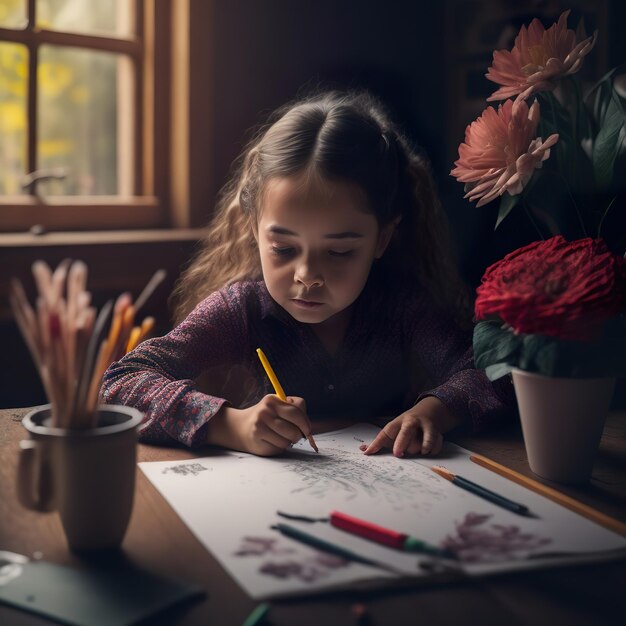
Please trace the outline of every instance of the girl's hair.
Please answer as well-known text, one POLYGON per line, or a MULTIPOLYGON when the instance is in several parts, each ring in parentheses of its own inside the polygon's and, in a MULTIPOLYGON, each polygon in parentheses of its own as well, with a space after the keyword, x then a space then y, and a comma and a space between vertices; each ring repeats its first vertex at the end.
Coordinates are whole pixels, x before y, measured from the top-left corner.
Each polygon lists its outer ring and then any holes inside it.
POLYGON ((450 243, 445 216, 441 207, 427 160, 412 149, 408 141, 391 121, 378 100, 366 92, 332 92, 320 94, 288 105, 278 110, 267 125, 260 129, 238 161, 237 171, 221 192, 215 214, 199 252, 179 280, 172 295, 175 303, 175 321, 180 322, 198 302, 211 293, 229 284, 246 279, 260 279, 262 275, 255 233, 265 185, 270 178, 303 174, 312 179, 349 181, 357 184, 367 195, 370 210, 382 228, 398 217, 400 221, 390 244, 377 265, 390 282, 416 282, 428 289, 438 303, 448 310, 460 322, 469 313, 467 291, 458 274, 450 243))

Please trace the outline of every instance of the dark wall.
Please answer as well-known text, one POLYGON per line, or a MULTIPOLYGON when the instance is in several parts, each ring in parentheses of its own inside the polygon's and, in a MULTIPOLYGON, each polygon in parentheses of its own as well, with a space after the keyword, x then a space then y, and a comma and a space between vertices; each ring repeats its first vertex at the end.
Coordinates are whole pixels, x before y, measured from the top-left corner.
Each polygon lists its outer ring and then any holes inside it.
MULTIPOLYGON (((462 128, 474 118, 456 120, 451 64, 455 63, 466 18, 469 29, 477 29, 482 19, 494 41, 501 40, 500 30, 510 6, 512 27, 529 22, 538 11, 557 17, 564 9, 573 8, 568 26, 575 28, 578 19, 587 13, 587 25, 591 30, 595 16, 608 15, 608 28, 604 29, 588 66, 605 56, 608 67, 626 59, 626 39, 620 31, 626 12, 625 3, 587 0, 556 0, 507 2, 503 0, 442 0, 437 2, 416 0, 235 0, 214 3, 212 24, 206 28, 213 40, 210 51, 214 62, 211 79, 214 93, 211 115, 214 122, 211 143, 215 150, 211 167, 215 191, 227 180, 229 169, 251 135, 251 131, 277 107, 317 87, 366 88, 381 97, 414 143, 422 147, 430 158, 457 245, 462 274, 472 286, 478 283, 485 267, 505 253, 536 238, 536 233, 522 215, 507 220, 495 236, 493 232, 498 206, 497 201, 478 210, 462 198, 464 188, 448 175, 456 157, 449 148, 463 141, 462 128)), ((483 46, 482 50, 464 52, 466 58, 477 67, 474 73, 482 82, 478 87, 487 96, 494 86, 482 77, 490 62, 492 45, 483 46)), ((481 96, 481 109, 487 104, 481 96)))
POLYGON ((443 2, 393 2, 358 0, 268 0, 262 1, 215 2, 214 24, 215 32, 215 108, 213 113, 216 123, 214 142, 218 157, 215 167, 217 181, 225 181, 229 165, 241 150, 249 128, 264 120, 277 107, 317 86, 367 88, 384 99, 396 120, 402 122, 412 137, 423 145, 442 168, 441 137, 444 131, 444 114, 442 106, 443 76, 437 60, 441 60, 444 50, 443 27, 443 2))

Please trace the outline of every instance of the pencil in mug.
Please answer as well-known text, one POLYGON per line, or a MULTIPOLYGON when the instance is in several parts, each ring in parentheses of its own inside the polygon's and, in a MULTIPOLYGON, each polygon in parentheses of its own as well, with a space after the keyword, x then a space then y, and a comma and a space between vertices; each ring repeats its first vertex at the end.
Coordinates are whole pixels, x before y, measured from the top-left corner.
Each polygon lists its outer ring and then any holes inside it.
MULTIPOLYGON (((264 369, 274 389, 276 394, 281 400, 286 401, 286 395, 277 377, 266 356, 261 348, 257 348, 257 353, 264 369)), ((320 452, 312 434, 305 435, 309 443, 316 453, 320 452)))
POLYGON ((133 350, 140 342, 144 340, 154 327, 155 323, 154 317, 146 317, 142 322, 141 326, 137 326, 133 327, 127 343, 125 352, 127 353, 133 350))
MULTIPOLYGON (((64 428, 92 428, 102 374, 108 365, 125 354, 129 345, 135 315, 166 276, 165 270, 158 270, 143 290, 134 306, 130 294, 123 294, 117 299, 111 325, 107 328, 114 303, 108 302, 96 316, 96 310, 91 304, 91 294, 86 290, 87 267, 84 262, 64 259, 53 272, 44 261, 38 260, 31 266, 37 289, 36 307, 31 307, 21 282, 12 278, 9 298, 16 322, 39 372, 51 409, 53 426, 64 428)), ((146 317, 132 338, 135 347, 154 327, 154 318, 146 317)))

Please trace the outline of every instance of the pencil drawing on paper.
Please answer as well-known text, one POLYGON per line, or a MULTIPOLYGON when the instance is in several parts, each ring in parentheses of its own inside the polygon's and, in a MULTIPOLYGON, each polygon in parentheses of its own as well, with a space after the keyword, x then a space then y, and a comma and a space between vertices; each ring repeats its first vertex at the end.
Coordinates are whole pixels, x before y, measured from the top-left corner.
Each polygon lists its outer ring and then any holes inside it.
POLYGON ((302 494, 318 499, 326 498, 330 494, 342 496, 348 501, 365 496, 377 500, 382 499, 389 506, 395 509, 412 508, 432 508, 435 502, 445 500, 447 496, 441 489, 439 483, 431 477, 427 471, 416 463, 411 463, 391 457, 379 457, 377 463, 373 464, 369 458, 359 453, 346 455, 342 450, 324 447, 324 456, 315 457, 312 461, 309 456, 304 460, 292 459, 282 468, 298 479, 299 484, 291 489, 292 494, 302 494))
POLYGON ((461 561, 475 563, 509 561, 527 557, 533 551, 552 542, 550 538, 540 537, 529 532, 525 532, 515 525, 487 524, 492 515, 469 512, 461 522, 456 522, 456 536, 449 535, 439 544, 444 548, 453 551, 461 561))
POLYGON ((280 538, 256 536, 244 536, 239 548, 234 552, 234 556, 243 557, 270 557, 270 560, 263 561, 258 568, 259 573, 279 579, 286 579, 295 578, 303 582, 314 582, 319 579, 327 576, 334 570, 348 566, 349 562, 344 558, 340 556, 317 551, 312 555, 297 559, 294 555, 295 550, 280 538), (285 558, 281 555, 292 555, 285 558))
POLYGON ((202 463, 189 463, 174 465, 167 467, 162 470, 162 474, 172 473, 184 476, 191 475, 197 476, 200 472, 209 470, 211 469, 201 464, 202 463))
POLYGON ((290 560, 281 562, 269 561, 261 565, 259 572, 279 579, 296 578, 303 582, 310 583, 326 577, 335 570, 349 566, 350 562, 339 556, 318 552, 315 556, 309 557, 300 562, 294 560, 290 560))
POLYGON ((236 556, 263 556, 267 554, 293 553, 293 548, 283 545, 284 543, 278 538, 272 537, 244 536, 240 546, 234 554, 236 556))

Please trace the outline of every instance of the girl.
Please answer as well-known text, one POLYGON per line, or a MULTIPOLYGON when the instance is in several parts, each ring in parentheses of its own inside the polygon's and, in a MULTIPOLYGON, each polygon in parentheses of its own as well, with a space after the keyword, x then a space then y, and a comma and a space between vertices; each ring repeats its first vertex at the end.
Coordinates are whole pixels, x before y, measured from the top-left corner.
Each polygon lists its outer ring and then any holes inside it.
POLYGON ((106 371, 102 393, 105 402, 136 406, 147 415, 140 431, 143 441, 167 443, 176 440, 192 447, 209 443, 261 455, 276 455, 314 430, 316 423, 326 418, 353 417, 353 422, 394 415, 375 439, 361 448, 367 455, 389 446, 395 455, 439 452, 443 433, 465 422, 478 428, 502 418, 512 397, 510 384, 505 379, 493 384, 472 365, 471 336, 452 321, 463 289, 446 246, 443 217, 426 162, 416 155, 373 97, 367 94, 330 92, 293 104, 279 111, 248 147, 237 174, 223 192, 204 247, 180 280, 175 293, 179 325, 166 336, 146 341, 106 371), (284 402, 274 395, 255 352, 261 346, 290 397, 284 402))

